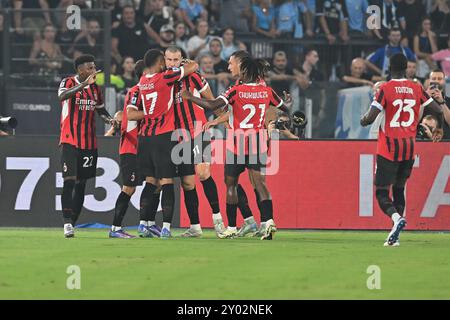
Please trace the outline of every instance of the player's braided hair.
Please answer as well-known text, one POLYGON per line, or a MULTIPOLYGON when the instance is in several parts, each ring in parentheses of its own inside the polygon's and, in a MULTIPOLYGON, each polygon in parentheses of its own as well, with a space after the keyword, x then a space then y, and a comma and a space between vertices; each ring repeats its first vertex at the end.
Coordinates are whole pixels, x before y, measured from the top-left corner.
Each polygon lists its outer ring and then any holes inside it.
POLYGON ((252 59, 250 56, 242 58, 240 66, 241 70, 244 79, 243 80, 247 82, 256 82, 259 80, 264 78, 265 74, 268 69, 269 65, 267 61, 263 59, 252 59))

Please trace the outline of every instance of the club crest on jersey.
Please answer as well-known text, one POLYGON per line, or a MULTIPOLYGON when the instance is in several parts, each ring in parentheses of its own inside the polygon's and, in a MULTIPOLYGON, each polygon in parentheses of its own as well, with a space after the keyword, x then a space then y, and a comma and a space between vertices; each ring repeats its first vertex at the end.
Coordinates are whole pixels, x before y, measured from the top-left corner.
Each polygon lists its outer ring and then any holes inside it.
POLYGON ((63 172, 67 172, 68 169, 66 163, 64 163, 63 166, 63 172))

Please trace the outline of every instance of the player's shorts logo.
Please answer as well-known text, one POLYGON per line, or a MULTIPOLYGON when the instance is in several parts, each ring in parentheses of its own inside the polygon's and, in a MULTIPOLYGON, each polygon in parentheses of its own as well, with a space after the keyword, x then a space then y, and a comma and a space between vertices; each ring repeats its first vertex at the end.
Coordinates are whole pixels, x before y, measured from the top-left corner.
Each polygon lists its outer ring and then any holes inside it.
POLYGON ((130 181, 134 182, 135 180, 135 175, 134 171, 131 175, 130 181))
POLYGON ((63 172, 67 172, 68 169, 66 163, 64 163, 63 166, 63 172))

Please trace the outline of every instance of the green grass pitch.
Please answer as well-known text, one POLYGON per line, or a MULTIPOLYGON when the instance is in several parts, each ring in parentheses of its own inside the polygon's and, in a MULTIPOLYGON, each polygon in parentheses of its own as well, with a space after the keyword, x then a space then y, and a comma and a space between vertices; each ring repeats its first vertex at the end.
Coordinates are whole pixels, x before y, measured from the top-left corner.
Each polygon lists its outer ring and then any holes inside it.
MULTIPOLYGON (((200 239, 107 239, 107 230, 76 230, 76 239, 63 239, 62 229, 17 229, 1 228, 0 233, 0 299, 279 299, 450 299, 450 233, 402 232, 400 248, 383 248, 386 232, 290 231, 279 231, 273 241, 261 241, 254 238, 218 240, 209 229, 200 239), (78 265, 81 271, 81 290, 70 290, 65 286, 69 276, 66 272, 69 265, 78 265), (371 264, 379 267, 381 289, 369 290, 367 286, 368 277, 374 276, 366 271, 371 264)), ((174 234, 180 234, 182 230, 175 230, 174 234)))

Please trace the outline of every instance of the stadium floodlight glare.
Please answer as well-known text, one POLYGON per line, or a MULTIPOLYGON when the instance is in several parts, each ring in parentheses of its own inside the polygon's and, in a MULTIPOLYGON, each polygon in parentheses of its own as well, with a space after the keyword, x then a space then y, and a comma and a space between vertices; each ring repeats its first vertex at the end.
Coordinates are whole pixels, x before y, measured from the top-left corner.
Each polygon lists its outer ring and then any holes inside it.
POLYGON ((11 128, 13 129, 17 127, 18 123, 17 119, 13 117, 0 117, 0 124, 11 128))

